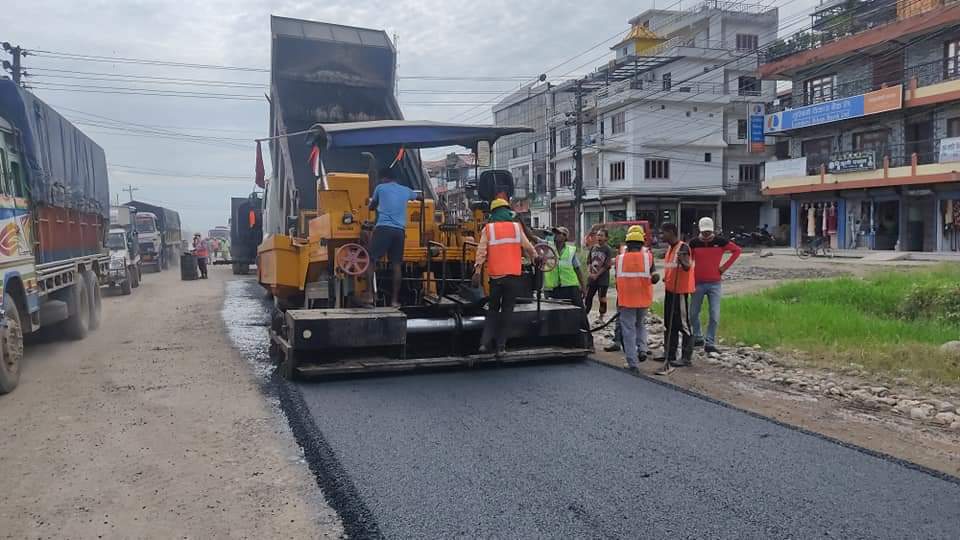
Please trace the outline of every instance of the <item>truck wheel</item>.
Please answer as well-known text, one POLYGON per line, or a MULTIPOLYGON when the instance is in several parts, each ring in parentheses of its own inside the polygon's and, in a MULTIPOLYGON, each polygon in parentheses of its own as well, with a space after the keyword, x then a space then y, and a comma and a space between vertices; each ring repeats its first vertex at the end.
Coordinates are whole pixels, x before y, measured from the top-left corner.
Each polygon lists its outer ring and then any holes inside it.
POLYGON ((138 269, 134 268, 130 273, 132 282, 132 288, 138 288, 140 285, 140 278, 138 269))
POLYGON ((84 339, 88 333, 89 329, 90 312, 89 303, 89 296, 83 279, 78 279, 70 289, 69 308, 73 314, 64 322, 65 333, 70 339, 77 340, 84 339))
POLYGON ((101 323, 102 305, 101 291, 100 289, 97 275, 91 271, 85 271, 83 274, 84 282, 87 288, 89 298, 88 302, 90 311, 89 322, 89 329, 94 330, 98 329, 101 323))
POLYGON ((23 334, 18 310, 14 300, 9 294, 4 294, 3 299, 3 307, 4 329, 0 335, 0 375, 0 394, 9 393, 18 385, 23 355, 23 334))
POLYGON ((132 274, 128 268, 126 271, 126 276, 121 286, 121 291, 123 295, 130 295, 132 291, 132 286, 131 282, 132 280, 132 274))

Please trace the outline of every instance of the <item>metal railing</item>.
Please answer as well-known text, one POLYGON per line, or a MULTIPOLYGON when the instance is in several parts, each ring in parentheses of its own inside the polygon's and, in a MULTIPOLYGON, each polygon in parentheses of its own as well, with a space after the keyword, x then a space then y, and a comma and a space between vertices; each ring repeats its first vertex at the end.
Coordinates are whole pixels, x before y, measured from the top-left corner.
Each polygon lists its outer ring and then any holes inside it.
POLYGON ((811 29, 799 32, 784 39, 778 40, 768 47, 762 56, 762 62, 770 63, 795 54, 816 48, 898 20, 896 3, 890 2, 891 9, 879 9, 869 4, 861 4, 843 13, 830 16, 824 26, 824 30, 811 29))
MULTIPOLYGON (((938 163, 939 159, 940 139, 926 139, 925 140, 909 141, 902 144, 892 144, 862 149, 866 151, 873 151, 875 155, 876 170, 883 170, 885 159, 889 168, 912 166, 914 157, 916 154, 917 165, 924 165, 938 163)), ((838 155, 838 153, 829 154, 811 154, 807 156, 807 175, 819 175, 822 167, 825 172, 829 173, 828 163, 838 155)), ((841 153, 859 151, 857 150, 845 150, 841 153)))

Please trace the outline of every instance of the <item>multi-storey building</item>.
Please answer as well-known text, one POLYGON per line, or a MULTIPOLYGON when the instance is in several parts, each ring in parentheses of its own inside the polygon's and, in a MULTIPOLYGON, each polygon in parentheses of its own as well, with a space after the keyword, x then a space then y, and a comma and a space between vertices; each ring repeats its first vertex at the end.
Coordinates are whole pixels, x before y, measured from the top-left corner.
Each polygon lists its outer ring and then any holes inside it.
MULTIPOLYGON (((702 216, 712 216, 728 229, 740 226, 752 229, 760 224, 762 199, 760 193, 766 149, 762 135, 749 144, 751 110, 761 123, 764 105, 775 98, 776 82, 761 83, 756 74, 760 49, 777 37, 778 10, 746 3, 709 0, 686 10, 647 10, 629 21, 631 27, 625 39, 612 48, 616 57, 579 82, 585 98, 581 116, 584 136, 583 157, 584 198, 581 231, 600 221, 644 219, 656 225, 668 220, 678 223, 684 233, 695 233, 695 223, 702 216)), ((573 204, 575 124, 573 110, 578 82, 567 82, 552 89, 554 97, 547 123, 549 138, 547 171, 553 222, 572 227, 575 220, 573 204)))
POLYGON ((470 215, 469 203, 472 196, 475 196, 476 169, 476 159, 474 154, 451 153, 442 159, 423 162, 423 166, 431 180, 438 198, 444 203, 444 207, 458 217, 465 217, 470 215))
POLYGON ((547 135, 545 119, 553 98, 550 84, 536 83, 522 87, 493 107, 495 125, 520 125, 534 128, 536 132, 514 135, 500 139, 494 146, 494 164, 496 168, 510 170, 514 176, 516 187, 513 208, 534 227, 546 226, 550 224, 547 189, 547 135))
POLYGON ((777 160, 767 163, 764 194, 790 202, 790 233, 794 244, 809 241, 829 242, 833 247, 909 251, 960 251, 960 3, 948 0, 845 0, 825 3, 814 12, 814 28, 773 45, 759 71, 764 79, 792 82, 792 94, 785 104, 772 108, 766 118, 767 134, 777 136, 777 160))

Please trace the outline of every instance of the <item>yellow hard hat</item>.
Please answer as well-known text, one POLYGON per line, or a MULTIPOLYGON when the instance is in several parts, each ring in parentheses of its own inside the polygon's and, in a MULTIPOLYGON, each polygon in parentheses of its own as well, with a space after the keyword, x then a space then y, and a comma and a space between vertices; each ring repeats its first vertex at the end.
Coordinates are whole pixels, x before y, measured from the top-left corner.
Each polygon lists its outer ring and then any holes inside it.
POLYGON ((641 227, 637 226, 637 230, 633 230, 633 226, 626 236, 625 240, 628 242, 645 242, 645 234, 641 227))
POLYGON ((491 202, 490 206, 490 210, 492 211, 498 208, 505 207, 510 207, 509 203, 505 200, 501 198, 497 198, 491 202))
POLYGON ((639 232, 643 233, 643 227, 639 225, 634 225, 629 227, 627 233, 632 233, 639 232))

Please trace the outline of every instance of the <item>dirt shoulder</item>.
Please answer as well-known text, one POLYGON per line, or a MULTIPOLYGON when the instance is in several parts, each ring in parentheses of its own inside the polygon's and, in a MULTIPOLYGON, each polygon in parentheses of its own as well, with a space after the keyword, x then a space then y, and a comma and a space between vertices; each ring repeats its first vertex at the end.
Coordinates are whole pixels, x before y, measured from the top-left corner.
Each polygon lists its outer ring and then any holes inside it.
POLYGON ((20 385, 13 393, 0 397, 0 451, 3 467, 0 477, 0 530, 5 537, 244 538, 300 538, 339 537, 343 532, 338 518, 322 501, 313 478, 283 418, 266 399, 250 369, 230 345, 220 317, 225 280, 232 277, 226 268, 213 268, 210 281, 181 282, 176 271, 145 275, 143 285, 130 297, 104 297, 104 326, 82 342, 55 342, 28 347, 20 385))
MULTIPOLYGON (((657 377, 652 373, 663 364, 651 361, 641 364, 644 375, 778 421, 955 476, 960 477, 960 433, 946 431, 941 427, 919 424, 909 419, 858 406, 851 402, 820 396, 772 382, 755 379, 730 370, 704 364, 702 358, 695 361, 695 367, 678 369, 667 377, 657 377)), ((620 369, 624 364, 623 354, 601 352, 594 354, 594 360, 620 369)))

